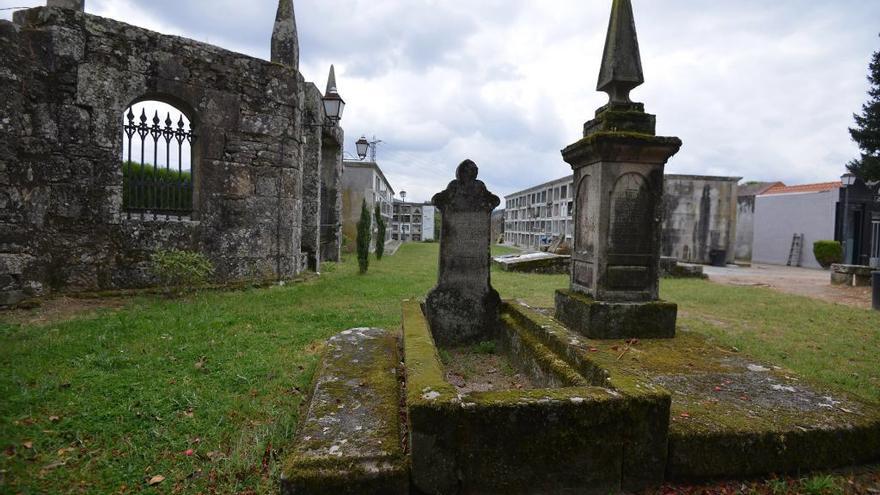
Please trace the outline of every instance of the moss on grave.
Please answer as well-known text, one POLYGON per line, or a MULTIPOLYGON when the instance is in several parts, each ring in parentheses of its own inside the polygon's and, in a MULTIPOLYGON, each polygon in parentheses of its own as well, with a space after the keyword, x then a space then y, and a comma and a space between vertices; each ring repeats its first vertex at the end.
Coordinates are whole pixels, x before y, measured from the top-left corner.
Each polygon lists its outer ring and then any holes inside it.
POLYGON ((282 465, 282 490, 286 493, 408 493, 408 463, 401 443, 397 367, 399 362, 397 339, 392 333, 374 329, 353 329, 331 338, 319 365, 307 411, 298 431, 292 452, 282 465))

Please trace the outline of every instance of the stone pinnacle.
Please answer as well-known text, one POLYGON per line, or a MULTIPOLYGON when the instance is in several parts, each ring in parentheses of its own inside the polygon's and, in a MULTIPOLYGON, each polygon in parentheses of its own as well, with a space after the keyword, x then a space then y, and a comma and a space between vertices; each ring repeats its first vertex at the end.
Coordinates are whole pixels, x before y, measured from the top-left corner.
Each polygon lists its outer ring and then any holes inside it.
POLYGON ((325 94, 326 95, 333 93, 338 93, 335 73, 335 69, 334 65, 331 65, 325 94))
POLYGON ((638 42, 631 0, 614 0, 604 50, 597 90, 608 93, 611 103, 630 103, 629 92, 644 82, 638 42))
POLYGON ((277 63, 287 65, 297 70, 299 69, 299 50, 298 37, 294 9, 293 0, 279 0, 277 12, 271 42, 271 61, 277 63))

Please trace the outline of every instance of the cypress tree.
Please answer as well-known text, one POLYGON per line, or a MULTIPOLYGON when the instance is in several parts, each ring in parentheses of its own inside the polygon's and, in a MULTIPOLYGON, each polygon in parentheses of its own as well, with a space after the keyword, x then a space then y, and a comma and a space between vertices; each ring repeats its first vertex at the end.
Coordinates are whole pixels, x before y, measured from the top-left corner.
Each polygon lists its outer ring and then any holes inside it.
POLYGON ((872 63, 870 63, 868 79, 870 83, 869 100, 863 106, 861 115, 854 115, 856 127, 849 129, 852 138, 858 145, 861 151, 861 157, 851 162, 847 165, 848 170, 866 182, 880 180, 880 51, 873 53, 872 63))
POLYGON ((376 256, 377 260, 381 260, 384 254, 384 249, 386 230, 386 223, 381 214, 380 204, 377 202, 375 205, 375 209, 374 214, 377 227, 376 250, 376 256))
POLYGON ((362 202, 362 210, 360 218, 357 224, 357 238, 356 240, 358 261, 360 273, 363 274, 367 272, 369 263, 369 250, 371 238, 371 233, 372 221, 370 213, 365 200, 362 202))

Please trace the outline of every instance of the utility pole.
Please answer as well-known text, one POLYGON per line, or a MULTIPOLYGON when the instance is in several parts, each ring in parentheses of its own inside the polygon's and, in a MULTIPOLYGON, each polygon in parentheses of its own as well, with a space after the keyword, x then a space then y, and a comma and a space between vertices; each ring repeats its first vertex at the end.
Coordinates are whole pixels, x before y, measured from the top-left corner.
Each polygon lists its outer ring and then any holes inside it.
POLYGON ((370 147, 370 158, 371 162, 376 163, 377 145, 384 142, 381 140, 377 140, 374 134, 371 141, 369 141, 370 147))

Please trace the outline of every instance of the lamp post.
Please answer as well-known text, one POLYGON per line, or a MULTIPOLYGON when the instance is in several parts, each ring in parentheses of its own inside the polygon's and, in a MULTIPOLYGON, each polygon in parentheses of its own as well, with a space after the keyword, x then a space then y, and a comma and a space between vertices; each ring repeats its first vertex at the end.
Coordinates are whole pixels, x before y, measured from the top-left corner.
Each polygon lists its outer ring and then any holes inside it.
POLYGON ((368 153, 370 146, 370 142, 363 135, 356 143, 357 154, 360 160, 364 160, 368 153))
POLYGON ((848 193, 849 187, 855 183, 856 177, 853 173, 846 173, 841 176, 841 181, 844 188, 844 204, 843 219, 842 234, 843 248, 845 259, 845 263, 848 264, 852 262, 851 256, 849 250, 850 246, 848 240, 849 240, 848 233, 849 229, 848 220, 848 193))

